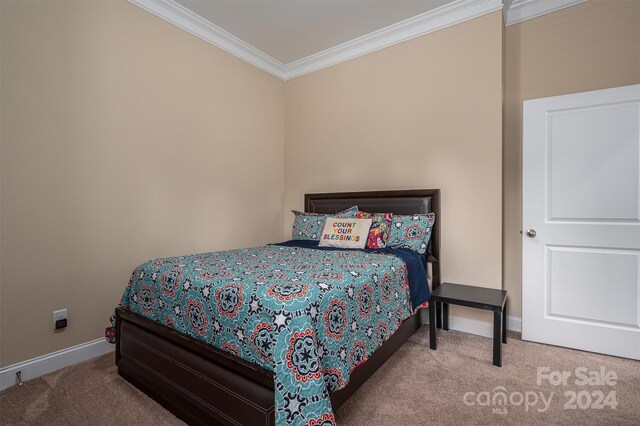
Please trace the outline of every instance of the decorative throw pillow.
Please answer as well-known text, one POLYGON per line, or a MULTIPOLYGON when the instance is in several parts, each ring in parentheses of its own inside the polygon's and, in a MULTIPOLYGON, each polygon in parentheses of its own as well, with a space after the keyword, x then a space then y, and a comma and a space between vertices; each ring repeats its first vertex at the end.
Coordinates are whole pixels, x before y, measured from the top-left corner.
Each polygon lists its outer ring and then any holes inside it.
POLYGON ((327 217, 355 217, 358 210, 358 206, 353 206, 346 210, 333 214, 326 214, 306 213, 292 210, 295 216, 292 232, 292 240, 313 240, 318 241, 320 238, 320 234, 322 231, 327 217))
POLYGON ((375 214, 358 211, 356 215, 357 218, 368 218, 372 219, 372 225, 369 232, 366 247, 375 249, 387 247, 386 245, 390 235, 393 214, 389 213, 375 213, 375 214))
POLYGON ((394 215, 392 219, 391 232, 387 247, 394 248, 410 248, 422 254, 426 253, 429 240, 431 235, 431 231, 436 219, 433 212, 428 214, 404 215, 394 215))
POLYGON ((343 218, 331 217, 326 219, 320 241, 319 246, 324 247, 329 247, 350 248, 361 249, 365 248, 370 227, 373 219, 343 218))

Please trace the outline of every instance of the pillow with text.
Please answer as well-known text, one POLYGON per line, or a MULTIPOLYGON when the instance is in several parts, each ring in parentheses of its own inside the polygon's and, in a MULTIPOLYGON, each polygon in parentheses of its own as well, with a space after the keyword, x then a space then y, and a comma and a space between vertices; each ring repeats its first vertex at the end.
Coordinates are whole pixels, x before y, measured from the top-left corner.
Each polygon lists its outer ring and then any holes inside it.
POLYGON ((344 248, 363 249, 365 248, 370 228, 372 224, 372 219, 342 218, 331 217, 327 218, 321 235, 319 247, 333 247, 344 248))

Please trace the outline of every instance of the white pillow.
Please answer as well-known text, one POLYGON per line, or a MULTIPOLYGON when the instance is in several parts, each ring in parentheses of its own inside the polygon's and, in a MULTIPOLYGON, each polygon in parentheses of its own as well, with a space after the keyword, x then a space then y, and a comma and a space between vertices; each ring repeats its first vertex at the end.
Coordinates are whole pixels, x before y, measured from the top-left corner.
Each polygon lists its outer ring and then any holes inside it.
POLYGON ((324 247, 352 248, 359 249, 365 248, 370 228, 372 224, 372 219, 346 218, 327 217, 320 239, 319 246, 324 247))

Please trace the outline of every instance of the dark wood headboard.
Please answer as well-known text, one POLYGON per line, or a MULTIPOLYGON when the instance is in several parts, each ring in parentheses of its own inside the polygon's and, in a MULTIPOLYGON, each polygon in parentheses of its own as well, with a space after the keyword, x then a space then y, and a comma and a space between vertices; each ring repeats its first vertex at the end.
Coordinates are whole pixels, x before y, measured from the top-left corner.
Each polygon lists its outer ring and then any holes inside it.
POLYGON ((413 190, 377 191, 305 194, 305 211, 311 213, 318 213, 331 214, 348 208, 354 205, 358 206, 360 210, 372 213, 390 213, 406 215, 424 213, 435 213, 436 219, 429 244, 427 260, 432 263, 432 288, 436 288, 440 283, 440 267, 439 263, 440 253, 440 232, 441 226, 440 203, 440 189, 420 189, 413 190))

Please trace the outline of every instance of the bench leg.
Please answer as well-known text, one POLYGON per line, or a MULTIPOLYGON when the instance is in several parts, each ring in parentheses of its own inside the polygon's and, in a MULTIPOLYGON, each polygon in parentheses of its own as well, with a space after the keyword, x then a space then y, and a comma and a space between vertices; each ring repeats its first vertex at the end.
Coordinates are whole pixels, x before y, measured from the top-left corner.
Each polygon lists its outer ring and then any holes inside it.
POLYGON ((442 312, 443 318, 442 323, 443 321, 443 327, 442 325, 443 330, 449 330, 449 304, 447 303, 443 303, 442 306, 443 307, 442 312))
POLYGON ((508 302, 505 300, 502 317, 502 343, 507 343, 507 320, 508 316, 507 305, 508 302))
POLYGON ((437 348, 436 335, 436 306, 437 304, 433 299, 429 306, 429 332, 430 347, 433 351, 437 348))
POLYGON ((502 331, 502 327, 503 315, 501 311, 494 311, 494 319, 493 342, 493 365, 501 367, 501 351, 502 331))

